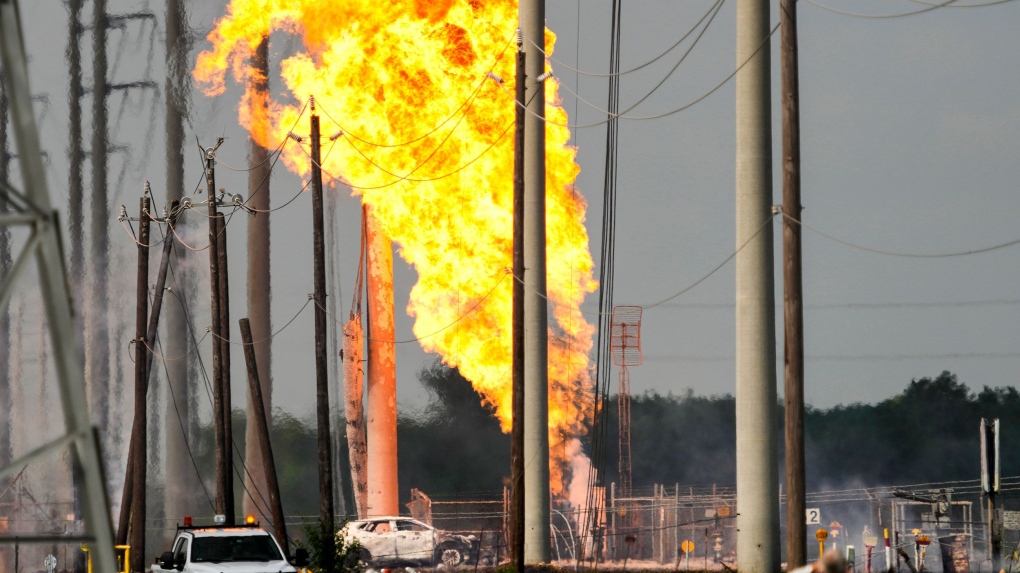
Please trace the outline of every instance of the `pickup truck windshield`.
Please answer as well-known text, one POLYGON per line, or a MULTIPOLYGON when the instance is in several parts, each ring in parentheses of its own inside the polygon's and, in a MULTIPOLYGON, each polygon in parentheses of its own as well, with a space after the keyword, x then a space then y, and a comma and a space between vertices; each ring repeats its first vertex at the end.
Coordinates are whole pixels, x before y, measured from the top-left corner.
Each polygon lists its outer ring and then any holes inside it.
POLYGON ((192 541, 191 556, 191 562, 208 562, 212 563, 250 561, 263 562, 283 559, 276 545, 268 534, 254 536, 231 536, 197 537, 192 541))

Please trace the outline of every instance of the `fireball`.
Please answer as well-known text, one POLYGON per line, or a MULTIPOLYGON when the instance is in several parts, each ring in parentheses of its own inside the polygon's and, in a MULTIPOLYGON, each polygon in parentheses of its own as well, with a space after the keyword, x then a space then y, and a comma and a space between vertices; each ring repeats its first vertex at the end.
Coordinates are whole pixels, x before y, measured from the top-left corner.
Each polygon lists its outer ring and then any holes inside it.
MULTIPOLYGON (((199 55, 193 75, 207 96, 221 95, 229 78, 247 87, 254 77, 249 61, 259 43, 273 31, 300 36, 303 48, 281 62, 281 82, 291 99, 256 106, 259 93, 249 88, 239 106, 239 121, 265 148, 275 149, 300 120, 312 95, 321 117, 325 149, 324 178, 347 186, 367 204, 418 277, 406 307, 421 345, 468 378, 507 432, 511 423, 511 269, 514 91, 514 60, 517 2, 502 0, 413 0, 391 1, 232 0, 208 37, 211 47, 199 55)), ((584 454, 563 444, 582 435, 592 415, 589 355, 595 329, 580 313, 580 303, 597 287, 585 224, 586 201, 573 187, 579 171, 568 129, 547 123, 547 224, 548 298, 551 308, 549 363, 549 426, 552 456, 550 484, 555 495, 566 493, 572 459, 584 454)), ((306 147, 291 143, 282 149, 286 168, 303 177, 311 170, 306 147)), ((548 118, 557 124, 568 124, 554 78, 544 82, 548 118)), ((546 30, 545 53, 552 54, 556 35, 546 30)))

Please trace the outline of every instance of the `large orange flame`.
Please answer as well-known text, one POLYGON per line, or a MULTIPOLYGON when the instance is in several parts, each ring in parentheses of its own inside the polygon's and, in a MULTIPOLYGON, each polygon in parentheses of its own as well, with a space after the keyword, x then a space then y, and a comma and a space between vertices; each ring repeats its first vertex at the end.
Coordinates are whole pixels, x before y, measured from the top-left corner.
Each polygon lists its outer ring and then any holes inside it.
MULTIPOLYGON (((247 63, 258 43, 272 31, 290 32, 303 38, 303 51, 281 61, 282 83, 298 103, 269 102, 267 116, 249 88, 240 106, 240 122, 267 148, 275 148, 299 120, 305 101, 313 94, 322 113, 323 136, 344 132, 332 143, 324 142, 324 171, 351 186, 373 210, 404 259, 414 266, 419 276, 406 311, 415 318, 414 332, 425 350, 438 353, 446 364, 458 368, 493 409, 504 431, 509 431, 511 414, 510 355, 512 210, 514 35, 517 25, 517 2, 510 0, 370 0, 233 0, 208 37, 213 47, 199 55, 194 75, 208 96, 223 93, 228 70, 241 85, 249 86, 255 72, 247 63), (506 90, 487 76, 489 72, 506 79, 506 90)), ((547 128, 548 294, 556 327, 550 328, 550 436, 553 446, 552 487, 555 494, 565 494, 572 460, 580 450, 566 444, 581 435, 592 411, 589 389, 589 357, 594 329, 579 313, 582 298, 596 289, 584 220, 586 203, 572 186, 579 171, 568 129, 549 124, 547 128)), ((293 143, 284 148, 284 163, 303 177, 309 173, 308 151, 293 143)), ((558 123, 567 123, 555 80, 546 80, 547 116, 558 123)), ((546 51, 551 54, 556 36, 546 31, 546 51)))

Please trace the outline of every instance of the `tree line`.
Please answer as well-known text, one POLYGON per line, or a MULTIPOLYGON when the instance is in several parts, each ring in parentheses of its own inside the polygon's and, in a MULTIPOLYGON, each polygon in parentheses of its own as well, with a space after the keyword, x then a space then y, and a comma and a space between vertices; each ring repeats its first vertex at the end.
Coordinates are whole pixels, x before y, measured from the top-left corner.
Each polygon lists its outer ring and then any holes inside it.
MULTIPOLYGON (((825 409, 808 407, 805 414, 806 458, 809 491, 848 485, 888 485, 975 479, 979 477, 979 421, 982 417, 1001 418, 1002 476, 1020 475, 1020 460, 1007 454, 1020 443, 1020 394, 1013 386, 973 390, 948 371, 909 381, 901 393, 875 404, 854 403, 825 409)), ((509 473, 510 441, 468 381, 456 371, 436 362, 424 368, 418 375, 430 398, 420 410, 400 412, 398 423, 400 496, 408 502, 412 487, 431 495, 458 494, 499 495, 509 473)), ((699 396, 690 391, 680 394, 648 392, 631 398, 633 479, 635 487, 661 483, 734 485, 735 481, 735 398, 731 395, 699 396)), ((318 515, 318 489, 309 483, 316 474, 316 436, 313 419, 303 420, 277 410, 274 414, 272 436, 285 510, 288 514, 318 515)), ((617 481, 618 425, 616 398, 611 396, 606 409, 607 447, 604 476, 607 482, 617 481)), ((244 451, 244 415, 239 409, 233 418, 239 451, 244 451)), ((199 467, 212 467, 212 451, 198 451, 199 467)), ((777 429, 782 437, 782 404, 778 404, 777 429)))

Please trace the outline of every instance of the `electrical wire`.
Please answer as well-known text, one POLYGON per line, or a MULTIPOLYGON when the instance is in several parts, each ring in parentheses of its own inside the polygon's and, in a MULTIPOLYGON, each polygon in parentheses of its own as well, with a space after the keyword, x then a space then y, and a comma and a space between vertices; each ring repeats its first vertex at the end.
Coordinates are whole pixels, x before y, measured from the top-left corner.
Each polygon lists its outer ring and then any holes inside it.
MULTIPOLYGON (((308 299, 305 303, 290 320, 279 329, 262 340, 252 342, 253 345, 261 344, 274 338, 281 333, 288 327, 298 318, 313 299, 312 295, 308 295, 308 299)), ((227 343, 239 346, 246 346, 249 344, 242 342, 236 342, 217 334, 209 329, 206 334, 210 334, 215 338, 227 343)))
POLYGON ((394 185, 403 181, 422 183, 430 182, 446 178, 457 174, 479 160, 501 141, 514 125, 512 121, 495 140, 486 148, 473 158, 452 171, 438 176, 427 178, 399 178, 388 183, 374 186, 363 186, 350 183, 332 174, 320 165, 318 165, 321 171, 334 181, 360 191, 380 189, 394 185))
POLYGON ((907 0, 909 1, 918 4, 929 6, 952 8, 976 8, 992 6, 1010 2, 1015 0, 994 0, 986 2, 973 4, 963 4, 941 5, 934 4, 921 0, 907 0))
MULTIPOLYGON (((180 304, 185 316, 185 321, 194 344, 195 348, 199 346, 193 322, 189 311, 181 296, 172 290, 167 290, 173 294, 180 304)), ((212 392, 212 385, 207 371, 200 353, 197 356, 200 368, 206 389, 206 395, 211 406, 215 407, 212 392)), ((245 464, 244 459, 236 443, 232 441, 232 449, 238 456, 246 474, 251 477, 245 464)), ((266 514, 259 506, 257 501, 243 484, 242 478, 242 486, 255 506, 259 511, 261 515, 265 518, 266 514)), ((269 505, 261 491, 256 487, 256 492, 267 507, 269 505)), ((168 270, 176 285, 176 280, 172 265, 168 265, 168 270)))
MULTIPOLYGON (((721 9, 726 0, 718 0, 710 9, 708 13, 699 20, 698 25, 709 15, 708 21, 695 38, 692 43, 684 53, 679 60, 671 69, 652 89, 630 106, 621 112, 613 114, 618 116, 625 117, 627 113, 633 110, 650 97, 666 82, 685 60, 696 46, 721 9)), ((611 114, 608 110, 601 109, 596 105, 590 102, 564 84, 559 85, 578 99, 602 114, 611 114)))
POLYGON ((132 239, 134 243, 139 246, 145 248, 150 248, 154 247, 159 246, 166 240, 166 235, 157 243, 147 245, 142 243, 138 239, 132 226, 130 226, 130 221, 125 221, 120 221, 121 225, 132 239))
MULTIPOLYGON (((615 232, 616 228, 618 141, 618 116, 615 112, 619 106, 620 79, 617 74, 609 79, 606 142, 603 194, 603 212, 601 232, 599 291, 596 352, 593 395, 593 414, 589 434, 591 438, 591 463, 588 469, 585 507, 594 509, 587 530, 594 535, 599 529, 598 516, 605 497, 597 494, 600 484, 604 491, 605 471, 608 448, 608 417, 609 391, 612 367, 611 352, 611 312, 615 283, 615 232)), ((611 39, 609 69, 611 73, 618 71, 620 67, 622 0, 613 0, 611 4, 611 39)))
POLYGON ((910 258, 949 258, 984 253, 1020 244, 1020 239, 1017 239, 987 247, 970 250, 944 253, 924 254, 889 251, 865 246, 838 238, 813 227, 791 216, 784 213, 783 216, 796 224, 828 239, 852 248, 878 254, 897 257, 910 258))
POLYGON ((290 134, 297 126, 304 114, 310 102, 310 98, 305 102, 290 129, 278 146, 276 156, 270 166, 269 170, 260 182, 254 191, 252 192, 244 203, 244 207, 248 207, 248 203, 264 188, 264 186, 271 176, 279 158, 282 154, 283 149, 287 143, 290 134))
POLYGON ((815 0, 805 0, 810 3, 821 9, 841 15, 867 19, 891 19, 916 15, 924 13, 940 8, 947 7, 958 0, 948 0, 941 4, 928 4, 928 7, 910 12, 884 15, 876 14, 869 14, 849 12, 837 9, 820 3, 815 0))
MULTIPOLYGON (((730 81, 737 73, 753 59, 764 46, 768 44, 781 24, 777 23, 758 47, 748 57, 744 62, 737 66, 735 70, 719 83, 701 96, 678 108, 659 114, 647 116, 626 116, 618 113, 604 120, 587 124, 576 124, 562 123, 551 120, 528 109, 526 111, 546 123, 572 129, 584 129, 603 125, 608 123, 611 119, 616 118, 637 121, 643 121, 661 119, 679 113, 688 109, 708 98, 730 81)), ((501 85, 505 93, 512 96, 508 90, 501 85)))
MULTIPOLYGON (((190 444, 188 438, 177 402, 175 393, 172 386, 168 369, 165 360, 161 358, 161 362, 164 369, 167 387, 182 434, 184 444, 191 460, 200 484, 211 509, 215 512, 215 505, 209 492, 205 484, 190 444)), ((156 342, 157 346, 161 345, 157 334, 156 342)))
MULTIPOLYGON (((533 39, 529 38, 526 40, 530 43, 541 53, 552 62, 571 71, 581 75, 592 77, 603 77, 605 78, 623 76, 640 70, 651 65, 667 55, 686 40, 697 28, 712 11, 717 3, 715 3, 709 9, 693 27, 671 46, 652 59, 645 62, 637 66, 624 71, 606 73, 588 72, 569 65, 557 59, 544 51, 544 46, 539 46, 533 39)), ((998 0, 1001 1, 1011 1, 1009 0, 998 0)))
MULTIPOLYGON (((426 335, 414 337, 404 340, 388 340, 366 337, 365 340, 387 344, 403 344, 417 342, 439 334, 444 331, 454 326, 471 314, 486 300, 487 300, 496 289, 512 271, 506 270, 485 295, 476 301, 474 305, 454 320, 454 321, 439 329, 426 335)), ((344 325, 334 315, 317 302, 315 302, 316 307, 320 309, 329 316, 339 325, 344 325)), ((309 300, 313 300, 310 295, 309 300)))

